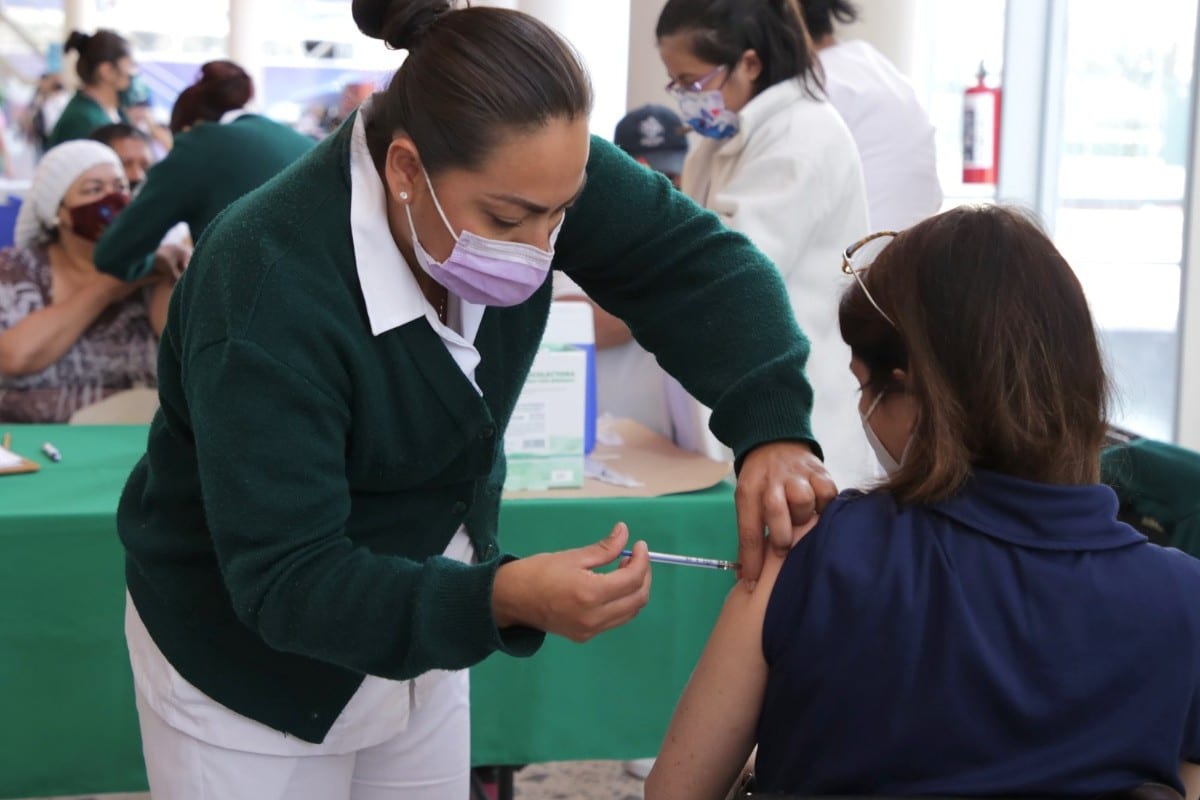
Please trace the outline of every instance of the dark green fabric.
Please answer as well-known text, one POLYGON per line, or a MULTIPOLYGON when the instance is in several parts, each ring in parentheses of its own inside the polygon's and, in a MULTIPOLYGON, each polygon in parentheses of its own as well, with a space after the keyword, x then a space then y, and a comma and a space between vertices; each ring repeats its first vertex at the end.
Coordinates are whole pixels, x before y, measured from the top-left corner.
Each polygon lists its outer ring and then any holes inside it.
POLYGON ((229 123, 203 123, 177 136, 171 152, 150 170, 141 191, 102 236, 95 250, 94 260, 99 269, 127 279, 138 276, 128 265, 141 266, 146 256, 153 253, 169 230, 181 221, 188 224, 193 239, 197 241, 214 218, 232 202, 262 185, 310 150, 316 142, 290 128, 260 115, 247 114, 229 123))
MULTIPOLYGON (((477 663, 495 650, 526 656, 540 644, 540 633, 518 629, 497 632, 491 613, 491 586, 501 559, 495 535, 505 466, 499 444, 541 337, 549 309, 551 280, 521 306, 487 310, 475 341, 481 355, 475 392, 424 317, 375 337, 370 331, 357 278, 350 228, 349 141, 350 123, 266 186, 233 204, 209 229, 172 298, 169 321, 161 341, 158 381, 163 407, 150 429, 148 455, 135 467, 120 504, 118 527, 128 553, 128 587, 152 637, 183 677, 219 702, 245 715, 309 741, 321 740, 366 673, 395 678, 477 663), (470 566, 438 557, 460 524, 469 530, 482 563, 470 566)), ((636 335, 691 392, 713 409, 712 428, 740 456, 759 443, 784 438, 808 440, 811 391, 803 372, 807 351, 775 268, 743 238, 608 143, 593 138, 586 191, 566 217, 555 261, 603 305, 629 320, 636 335)))
MULTIPOLYGON (((123 636, 123 553, 115 532, 114 512, 122 484, 146 445, 146 427, 10 426, 15 450, 43 464, 37 474, 0 477, 0 579, 6 602, 0 605, 0 703, 7 723, 0 728, 0 798, 141 791, 146 789, 128 657, 123 636), (46 440, 56 445, 64 458, 55 465, 38 452, 46 440)), ((633 622, 580 646, 552 636, 533 659, 492 657, 472 669, 472 764, 530 763, 566 759, 622 759, 653 755, 733 579, 729 573, 655 564, 650 603, 633 622)), ((725 484, 703 492, 650 499, 556 500, 507 501, 501 506, 500 523, 508 550, 523 555, 588 544, 622 519, 655 550, 721 558, 733 558, 736 546, 732 488, 725 484)))
POLYGON ((1141 438, 1128 444, 1107 448, 1102 455, 1102 480, 1117 492, 1123 513, 1140 525, 1160 529, 1168 544, 1200 558, 1200 454, 1171 444, 1141 438))
MULTIPOLYGON (((68 102, 47 139, 47 149, 67 141, 88 138, 97 129, 113 122, 107 111, 92 98, 80 90, 76 92, 68 102)), ((128 121, 123 111, 118 111, 121 121, 128 121)))

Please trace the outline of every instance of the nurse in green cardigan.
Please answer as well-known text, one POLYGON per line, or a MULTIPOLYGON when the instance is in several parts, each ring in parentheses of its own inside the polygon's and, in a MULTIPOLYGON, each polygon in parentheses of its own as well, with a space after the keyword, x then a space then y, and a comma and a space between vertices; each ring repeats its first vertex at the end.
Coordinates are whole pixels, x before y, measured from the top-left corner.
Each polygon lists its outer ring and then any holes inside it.
POLYGON ((803 371, 808 352, 775 269, 748 241, 603 139, 588 137, 591 85, 574 51, 546 26, 519 12, 489 7, 452 10, 448 0, 354 0, 353 14, 361 30, 409 54, 389 85, 331 136, 265 186, 237 201, 210 225, 173 297, 158 362, 161 406, 119 506, 118 527, 126 552, 126 628, 150 786, 156 800, 209 796, 227 799, 463 798, 469 783, 468 667, 493 654, 532 656, 547 633, 582 641, 630 620, 648 600, 651 572, 644 542, 613 571, 593 571, 617 560, 630 535, 622 523, 588 547, 516 558, 502 551, 496 528, 505 469, 501 440, 548 317, 553 269, 563 270, 604 308, 628 322, 635 337, 692 393, 712 408, 711 428, 738 456, 737 512, 743 578, 757 577, 765 547, 787 548, 800 525, 835 495, 808 425, 812 393, 803 371))
POLYGON ((74 51, 78 54, 75 68, 82 85, 67 104, 49 136, 47 149, 65 141, 89 138, 96 129, 109 124, 129 121, 121 109, 120 97, 122 92, 129 89, 133 76, 137 71, 129 43, 125 38, 111 30, 101 29, 90 35, 77 31, 71 33, 63 47, 67 52, 74 51))
POLYGON ((122 265, 152 257, 166 234, 180 222, 187 223, 193 240, 197 242, 214 217, 232 202, 261 185, 310 150, 316 142, 286 126, 244 109, 255 93, 251 77, 232 61, 211 61, 202 66, 198 80, 181 93, 173 108, 170 128, 175 137, 173 149, 149 171, 144 186, 118 220, 105 233, 96 247, 96 264, 103 271, 118 272, 122 265))

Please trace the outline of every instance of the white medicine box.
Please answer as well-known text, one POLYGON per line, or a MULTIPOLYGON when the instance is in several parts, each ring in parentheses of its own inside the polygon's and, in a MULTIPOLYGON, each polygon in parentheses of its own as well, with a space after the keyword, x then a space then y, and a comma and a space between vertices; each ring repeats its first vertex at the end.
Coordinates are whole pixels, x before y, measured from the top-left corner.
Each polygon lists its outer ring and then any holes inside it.
POLYGON ((505 433, 504 444, 507 461, 506 491, 537 490, 580 487, 583 483, 585 426, 583 410, 585 406, 588 357, 585 350, 570 345, 543 345, 536 356, 505 433))

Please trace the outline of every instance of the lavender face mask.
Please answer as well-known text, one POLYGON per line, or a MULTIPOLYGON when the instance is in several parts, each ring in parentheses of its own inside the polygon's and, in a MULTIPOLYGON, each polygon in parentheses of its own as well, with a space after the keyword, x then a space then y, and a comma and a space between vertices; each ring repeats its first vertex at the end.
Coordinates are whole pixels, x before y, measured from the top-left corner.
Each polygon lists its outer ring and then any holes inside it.
POLYGON ((456 235, 442 209, 426 172, 425 179, 439 215, 456 242, 449 257, 440 263, 430 256, 420 243, 414 225, 410 206, 405 205, 416 257, 421 268, 447 290, 469 303, 493 306, 514 306, 526 300, 546 281, 554 255, 554 245, 562 225, 561 219, 550 235, 550 250, 542 250, 529 244, 493 240, 465 231, 460 235, 456 235))

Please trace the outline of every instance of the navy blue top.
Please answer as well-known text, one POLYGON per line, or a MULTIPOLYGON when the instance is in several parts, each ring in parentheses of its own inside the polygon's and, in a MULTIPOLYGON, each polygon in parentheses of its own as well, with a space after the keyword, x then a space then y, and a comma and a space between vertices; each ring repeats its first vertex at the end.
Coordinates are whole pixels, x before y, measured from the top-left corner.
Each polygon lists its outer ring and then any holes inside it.
POLYGON ((1200 762, 1200 559, 1154 545, 1116 518, 1117 498, 1108 486, 1052 486, 981 471, 950 501, 931 506, 898 507, 888 493, 844 494, 827 509, 817 527, 790 553, 773 591, 765 617, 762 647, 770 669, 758 730, 757 780, 764 791, 812 794, 1034 794, 1084 796, 1155 780, 1182 789, 1177 775, 1180 760, 1200 762))

